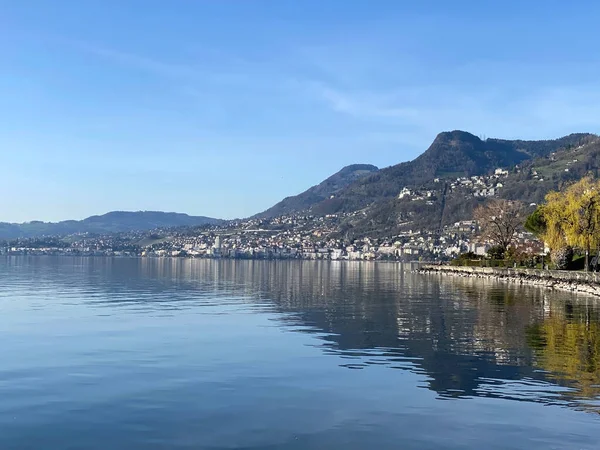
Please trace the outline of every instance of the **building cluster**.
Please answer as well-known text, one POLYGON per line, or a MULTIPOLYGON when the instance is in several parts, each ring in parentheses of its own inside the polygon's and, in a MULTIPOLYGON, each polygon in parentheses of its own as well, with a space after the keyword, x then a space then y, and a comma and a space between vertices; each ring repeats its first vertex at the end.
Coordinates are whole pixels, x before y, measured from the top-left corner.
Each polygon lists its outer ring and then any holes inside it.
POLYGON ((199 230, 195 232, 188 231, 175 234, 168 239, 147 245, 141 252, 141 256, 149 257, 172 256, 209 257, 216 258, 281 259, 311 259, 350 260, 399 259, 403 258, 416 259, 422 252, 415 245, 409 245, 407 240, 364 238, 351 240, 335 237, 342 215, 328 215, 323 217, 311 216, 282 216, 268 220, 252 219, 231 224, 225 227, 199 230))
MULTIPOLYGON (((63 238, 49 237, 21 238, 4 243, 0 242, 0 254, 17 255, 57 255, 80 256, 139 256, 139 247, 134 243, 138 242, 151 232, 135 231, 124 233, 96 236, 85 233, 81 234, 73 234, 63 238)), ((152 230, 156 232, 161 230, 152 230)))
POLYGON ((450 183, 449 188, 450 192, 459 191, 466 191, 467 195, 471 195, 474 197, 495 197, 504 186, 502 180, 508 176, 509 172, 503 169, 496 169, 494 174, 468 177, 460 177, 450 183))
POLYGON ((437 198, 437 194, 435 190, 430 190, 426 189, 420 190, 411 190, 406 187, 404 187, 398 196, 399 199, 403 199, 406 198, 412 201, 417 201, 426 200, 427 204, 432 205, 434 200, 437 198))
POLYGON ((510 173, 506 170, 500 168, 495 170, 493 174, 465 177, 460 177, 449 180, 443 180, 439 178, 435 178, 432 185, 418 189, 404 187, 398 195, 398 199, 403 199, 413 201, 425 201, 428 205, 432 205, 435 200, 447 189, 447 193, 457 192, 469 197, 496 197, 501 189, 504 187, 504 180, 510 173))

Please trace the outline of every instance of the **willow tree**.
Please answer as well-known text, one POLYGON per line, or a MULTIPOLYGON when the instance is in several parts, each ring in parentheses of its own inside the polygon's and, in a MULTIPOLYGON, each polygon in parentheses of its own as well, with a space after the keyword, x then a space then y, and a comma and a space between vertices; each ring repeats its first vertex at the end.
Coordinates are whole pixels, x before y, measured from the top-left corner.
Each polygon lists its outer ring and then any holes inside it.
POLYGON ((478 223, 481 229, 483 237, 501 249, 504 254, 515 239, 515 234, 518 228, 522 225, 524 217, 524 208, 522 202, 499 199, 494 199, 484 205, 477 207, 474 212, 474 216, 478 223))
POLYGON ((540 208, 543 215, 545 226, 541 235, 545 243, 551 251, 555 251, 568 245, 564 230, 566 204, 566 200, 563 194, 559 192, 552 191, 545 196, 546 204, 540 208))
POLYGON ((555 249, 565 244, 582 249, 585 253, 585 269, 589 268, 589 255, 591 248, 597 247, 600 242, 600 193, 600 181, 587 177, 569 186, 562 192, 550 192, 546 197, 546 203, 543 209, 544 218, 546 223, 546 230, 544 238, 551 248, 555 249))

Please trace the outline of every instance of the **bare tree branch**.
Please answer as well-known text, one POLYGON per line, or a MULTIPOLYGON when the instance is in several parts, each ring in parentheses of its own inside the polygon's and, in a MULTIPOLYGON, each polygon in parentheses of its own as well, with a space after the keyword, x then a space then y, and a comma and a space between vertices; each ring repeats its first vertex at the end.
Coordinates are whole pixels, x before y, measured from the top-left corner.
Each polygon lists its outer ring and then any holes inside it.
POLYGON ((498 199, 494 199, 486 204, 477 208, 474 212, 474 217, 477 221, 481 229, 483 237, 490 241, 495 245, 500 247, 503 251, 507 250, 514 240, 516 232, 523 222, 525 214, 524 206, 521 202, 498 199))

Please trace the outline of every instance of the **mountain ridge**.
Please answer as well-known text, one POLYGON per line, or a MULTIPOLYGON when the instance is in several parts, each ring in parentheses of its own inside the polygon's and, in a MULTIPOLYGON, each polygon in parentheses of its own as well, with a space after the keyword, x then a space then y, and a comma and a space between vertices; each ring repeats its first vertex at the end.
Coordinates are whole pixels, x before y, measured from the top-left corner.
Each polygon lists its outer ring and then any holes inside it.
POLYGON ((422 184, 410 186, 411 193, 405 197, 398 196, 381 199, 372 203, 363 209, 360 215, 347 219, 341 228, 343 232, 359 236, 392 234, 406 229, 435 231, 459 221, 472 219, 473 208, 492 197, 521 201, 530 207, 543 201, 548 191, 560 189, 566 184, 577 180, 587 175, 600 176, 600 137, 592 134, 573 134, 555 141, 514 141, 510 143, 520 150, 542 155, 523 160, 517 165, 501 167, 500 175, 491 174, 476 176, 474 180, 469 177, 440 179, 438 183, 429 179, 422 184))
POLYGON ((473 134, 460 130, 439 133, 427 150, 413 160, 387 167, 354 182, 341 189, 333 199, 326 199, 311 206, 310 211, 316 214, 327 214, 356 211, 366 207, 373 203, 395 198, 404 187, 419 186, 430 182, 436 178, 467 177, 486 174, 497 168, 507 168, 537 157, 546 156, 562 147, 578 145, 583 141, 594 136, 588 133, 578 133, 551 140, 530 141, 518 140, 488 139, 482 140, 473 134))
POLYGON ((309 188, 305 191, 294 196, 287 197, 270 208, 252 217, 258 218, 266 218, 289 214, 301 211, 314 204, 327 199, 333 196, 347 185, 361 178, 379 170, 376 166, 369 164, 351 164, 343 168, 320 183, 309 188))

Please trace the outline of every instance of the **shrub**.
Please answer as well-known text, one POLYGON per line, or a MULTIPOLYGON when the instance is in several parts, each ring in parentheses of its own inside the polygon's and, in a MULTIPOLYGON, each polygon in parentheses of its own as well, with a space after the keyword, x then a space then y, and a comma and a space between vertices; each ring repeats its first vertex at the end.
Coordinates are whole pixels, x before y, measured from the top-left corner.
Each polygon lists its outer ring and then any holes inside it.
POLYGON ((490 259, 496 260, 500 260, 504 259, 505 255, 505 251, 503 247, 499 245, 495 245, 497 246, 493 246, 488 250, 487 254, 490 259))
POLYGON ((459 266, 463 266, 474 265, 473 262, 480 262, 482 258, 478 255, 472 252, 465 252, 467 253, 462 253, 455 258, 451 261, 451 265, 459 266))

